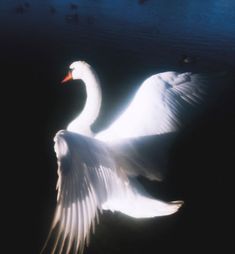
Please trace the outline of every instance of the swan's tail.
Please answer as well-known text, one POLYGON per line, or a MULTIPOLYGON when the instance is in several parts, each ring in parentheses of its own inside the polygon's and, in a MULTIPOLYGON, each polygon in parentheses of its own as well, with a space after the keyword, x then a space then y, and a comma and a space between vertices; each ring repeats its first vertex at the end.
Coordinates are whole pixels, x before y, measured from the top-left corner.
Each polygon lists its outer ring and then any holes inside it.
POLYGON ((163 216, 170 215, 178 211, 178 209, 183 205, 183 201, 164 202, 151 197, 151 196, 144 191, 142 187, 138 188, 138 186, 135 181, 134 186, 132 182, 126 186, 126 192, 119 195, 121 196, 116 196, 110 199, 102 205, 102 209, 106 210, 117 211, 121 212, 129 216, 136 218, 150 218, 159 216, 163 216))
POLYGON ((131 198, 124 200, 126 201, 117 200, 113 200, 105 203, 102 207, 105 210, 118 211, 135 218, 150 218, 159 216, 163 216, 170 215, 178 211, 178 209, 182 206, 183 202, 181 201, 176 201, 170 202, 168 203, 157 200, 139 196, 140 197, 131 198))

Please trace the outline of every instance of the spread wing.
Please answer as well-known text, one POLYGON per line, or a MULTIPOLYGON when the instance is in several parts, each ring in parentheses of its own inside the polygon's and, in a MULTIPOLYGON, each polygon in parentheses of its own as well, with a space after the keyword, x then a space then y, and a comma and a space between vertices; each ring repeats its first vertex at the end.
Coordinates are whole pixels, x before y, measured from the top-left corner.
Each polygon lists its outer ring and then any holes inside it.
POLYGON ((108 153, 108 148, 99 141, 74 133, 66 131, 59 131, 55 137, 55 149, 58 161, 57 204, 55 215, 51 230, 43 251, 49 246, 48 242, 54 241, 52 248, 51 253, 68 253, 73 248, 76 254, 79 251, 83 251, 85 243, 88 244, 91 227, 94 233, 96 219, 98 221, 98 212, 102 210, 102 204, 111 199, 114 192, 120 190, 125 182, 125 175, 116 171, 115 165, 108 153), (56 235, 56 239, 52 240, 53 235, 56 235))
POLYGON ((110 146, 117 161, 119 165, 129 177, 142 176, 148 178, 146 179, 161 181, 164 177, 167 172, 169 157, 171 154, 171 148, 176 141, 178 135, 175 131, 171 133, 168 133, 151 136, 146 136, 142 137, 134 138, 123 139, 118 142, 112 143, 110 146))
POLYGON ((98 219, 98 213, 104 210, 119 211, 127 215, 137 218, 143 218, 168 215, 176 212, 182 204, 182 201, 165 202, 155 199, 148 194, 140 185, 137 181, 129 177, 130 175, 135 176, 140 174, 145 175, 138 169, 136 172, 134 164, 130 170, 122 168, 131 166, 125 158, 122 164, 119 161, 123 155, 119 153, 116 157, 115 147, 112 147, 98 140, 67 131, 59 131, 55 137, 55 149, 58 162, 57 205, 53 223, 49 235, 42 253, 46 250, 50 250, 50 253, 71 253, 83 252, 84 246, 89 243, 90 231, 95 229, 95 224, 98 219))
MULTIPOLYGON (((209 78, 205 75, 186 73, 180 74, 176 72, 164 72, 150 77, 143 83, 137 92, 132 101, 125 111, 113 123, 109 128, 97 134, 96 138, 106 142, 115 142, 121 139, 132 138, 167 133, 178 130, 181 127, 187 125, 194 116, 205 103, 208 98, 208 87, 213 89, 216 87, 215 83, 216 79, 209 78)), ((210 97, 214 97, 211 93, 210 97)))

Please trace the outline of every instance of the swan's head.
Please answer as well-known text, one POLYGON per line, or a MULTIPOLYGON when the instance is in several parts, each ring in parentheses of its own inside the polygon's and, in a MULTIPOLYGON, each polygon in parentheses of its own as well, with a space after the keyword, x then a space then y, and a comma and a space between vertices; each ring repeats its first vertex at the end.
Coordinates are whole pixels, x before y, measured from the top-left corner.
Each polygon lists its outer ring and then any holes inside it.
POLYGON ((75 62, 74 62, 69 66, 70 70, 68 74, 64 79, 62 82, 63 83, 69 81, 69 80, 84 79, 84 77, 90 69, 90 65, 83 61, 77 61, 75 62))

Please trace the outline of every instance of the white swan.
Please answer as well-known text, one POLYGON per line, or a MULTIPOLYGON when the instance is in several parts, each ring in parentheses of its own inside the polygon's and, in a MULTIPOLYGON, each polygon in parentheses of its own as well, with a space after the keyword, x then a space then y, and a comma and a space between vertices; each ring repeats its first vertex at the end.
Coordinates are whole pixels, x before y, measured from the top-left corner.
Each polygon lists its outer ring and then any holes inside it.
POLYGON ((63 82, 73 79, 81 79, 85 83, 87 96, 86 104, 82 112, 68 125, 67 130, 59 131, 55 137, 55 149, 58 161, 57 206, 54 219, 49 237, 57 229, 57 236, 53 246, 52 253, 65 251, 67 253, 73 248, 74 252, 83 251, 85 242, 89 244, 90 229, 95 227, 95 220, 98 216, 98 211, 106 210, 117 211, 136 218, 144 218, 174 214, 182 204, 182 201, 164 202, 155 199, 145 192, 133 176, 141 174, 149 179, 158 179, 158 172, 142 170, 138 163, 133 162, 133 158, 128 158, 128 154, 124 157, 116 144, 124 143, 128 140, 152 135, 156 135, 175 131, 187 121, 189 114, 196 105, 201 103, 205 94, 204 83, 200 81, 199 76, 189 73, 166 72, 151 76, 141 86, 128 107, 109 128, 97 134, 93 133, 90 128, 98 116, 101 105, 101 90, 98 78, 91 66, 84 62, 79 61, 71 64, 71 71, 63 82))

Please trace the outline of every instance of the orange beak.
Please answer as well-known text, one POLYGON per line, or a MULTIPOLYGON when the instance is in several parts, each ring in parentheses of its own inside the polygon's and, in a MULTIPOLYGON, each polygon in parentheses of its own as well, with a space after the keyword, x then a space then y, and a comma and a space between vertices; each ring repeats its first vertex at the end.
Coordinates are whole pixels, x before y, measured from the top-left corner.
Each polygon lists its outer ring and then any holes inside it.
POLYGON ((64 83, 68 81, 74 79, 72 77, 72 73, 70 72, 69 71, 65 78, 60 82, 63 83, 64 83))

